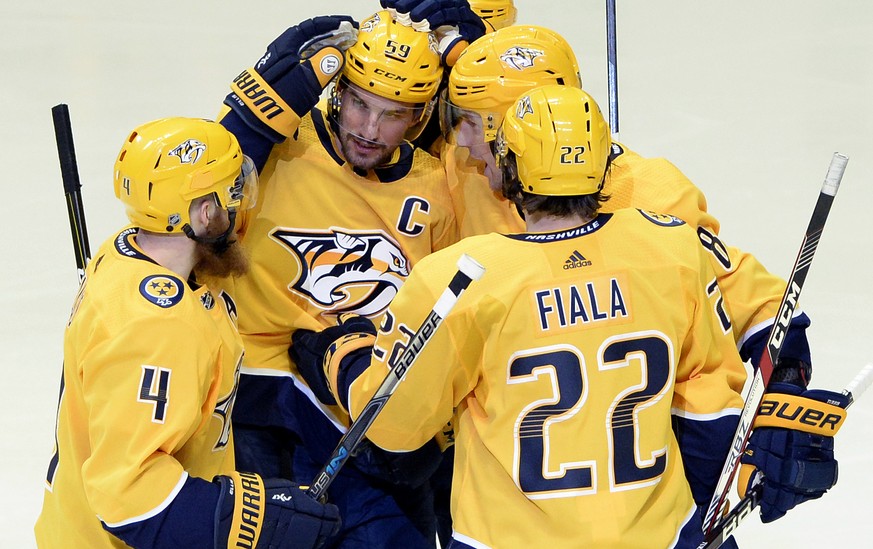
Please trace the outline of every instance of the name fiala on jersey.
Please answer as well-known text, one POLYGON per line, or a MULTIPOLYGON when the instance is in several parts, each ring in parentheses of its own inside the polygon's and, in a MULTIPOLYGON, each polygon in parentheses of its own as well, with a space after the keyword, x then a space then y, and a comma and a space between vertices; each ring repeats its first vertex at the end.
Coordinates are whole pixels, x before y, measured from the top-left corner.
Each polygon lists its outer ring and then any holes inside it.
POLYGON ((628 318, 630 314, 620 280, 621 276, 593 280, 582 283, 571 283, 558 287, 533 290, 532 298, 538 317, 540 329, 544 331, 556 328, 563 328, 619 318, 628 318))

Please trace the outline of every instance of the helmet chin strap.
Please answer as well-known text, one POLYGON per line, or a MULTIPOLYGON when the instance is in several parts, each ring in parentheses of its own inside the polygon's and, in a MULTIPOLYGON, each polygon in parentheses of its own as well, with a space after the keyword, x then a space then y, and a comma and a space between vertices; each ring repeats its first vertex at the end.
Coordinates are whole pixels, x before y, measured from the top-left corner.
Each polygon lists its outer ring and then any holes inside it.
POLYGON ((221 255, 225 253, 235 241, 231 239, 235 225, 236 210, 229 210, 228 213, 229 224, 227 229, 220 235, 213 237, 196 235, 194 231, 188 223, 182 229, 187 237, 199 243, 210 246, 216 254, 221 255))

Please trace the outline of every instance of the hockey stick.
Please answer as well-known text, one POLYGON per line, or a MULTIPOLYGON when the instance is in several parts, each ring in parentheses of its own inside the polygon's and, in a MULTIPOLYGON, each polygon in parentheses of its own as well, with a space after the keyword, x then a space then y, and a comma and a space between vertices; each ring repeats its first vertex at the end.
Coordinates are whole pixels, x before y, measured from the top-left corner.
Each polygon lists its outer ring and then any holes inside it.
POLYGON ((80 191, 81 187, 78 172, 68 107, 66 104, 59 104, 51 108, 63 183, 66 200, 77 270, 80 284, 84 279, 86 267, 91 255, 85 220, 85 215, 80 191))
POLYGON ((839 187, 848 159, 845 155, 834 153, 830 164, 784 294, 777 315, 770 331, 766 347, 753 377, 727 459, 721 472, 717 486, 703 521, 703 530, 709 536, 713 531, 726 501, 740 458, 748 440, 760 404, 778 358, 790 323, 798 304, 798 300, 835 195, 839 187))
POLYGON ((327 489, 357 446, 361 443, 367 431, 423 348, 433 336, 436 330, 472 281, 480 279, 486 269, 465 253, 458 261, 458 270, 424 321, 411 338, 405 349, 373 396, 343 436, 327 463, 318 474, 308 490, 309 495, 317 499, 324 495, 327 489))
MULTIPOLYGON (((721 546, 724 542, 736 529, 741 521, 747 517, 759 504, 762 494, 762 486, 756 483, 733 509, 718 524, 711 534, 707 536, 708 540, 699 545, 697 549, 715 549, 721 546)), ((862 395, 873 382, 873 363, 865 365, 843 391, 848 398, 847 409, 862 395)))
POLYGON ((615 0, 606 0, 607 43, 608 83, 609 119, 609 123, 613 139, 619 141, 618 85, 616 21, 615 8, 615 0))

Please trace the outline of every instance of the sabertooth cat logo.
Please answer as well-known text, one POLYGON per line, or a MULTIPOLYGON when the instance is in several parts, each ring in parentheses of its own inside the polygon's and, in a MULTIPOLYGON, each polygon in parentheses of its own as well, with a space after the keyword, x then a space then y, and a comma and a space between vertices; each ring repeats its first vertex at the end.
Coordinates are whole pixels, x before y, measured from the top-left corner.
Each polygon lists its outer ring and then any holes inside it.
POLYGON ((273 238, 288 248, 298 259, 300 266, 300 275, 289 287, 293 292, 301 295, 317 306, 334 314, 353 312, 365 316, 373 316, 381 313, 386 309, 409 274, 408 261, 399 246, 387 235, 381 231, 355 232, 333 227, 327 232, 276 229, 272 234, 273 238))
POLYGON ((516 117, 519 119, 523 119, 526 114, 533 114, 533 109, 531 100, 530 96, 523 96, 518 102, 516 109, 516 117))
POLYGON ((514 46, 510 48, 502 54, 500 56, 501 61, 511 68, 521 71, 527 68, 532 67, 537 57, 544 55, 543 51, 530 48, 514 46))
POLYGON ((189 139, 172 149, 168 154, 168 156, 177 156, 183 164, 195 164, 206 150, 206 145, 194 139, 189 139))
POLYGON ((364 32, 371 33, 381 21, 379 14, 374 14, 371 18, 365 21, 360 24, 360 32, 364 32))

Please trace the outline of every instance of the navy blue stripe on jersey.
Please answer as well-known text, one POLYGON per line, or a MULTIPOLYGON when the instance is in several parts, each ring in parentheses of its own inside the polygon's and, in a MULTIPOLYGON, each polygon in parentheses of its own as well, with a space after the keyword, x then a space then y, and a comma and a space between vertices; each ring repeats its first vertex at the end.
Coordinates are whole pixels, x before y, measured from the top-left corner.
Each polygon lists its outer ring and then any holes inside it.
POLYGON ((219 122, 237 138, 242 150, 245 155, 252 159, 259 174, 265 165, 275 143, 272 139, 261 133, 254 128, 248 125, 236 111, 232 109, 219 122))
MULTIPOLYGON (((801 313, 792 318, 779 357, 796 359, 808 364, 812 363, 808 339, 805 334, 806 329, 810 326, 810 319, 805 313, 801 313)), ((758 368, 767 342, 772 324, 764 326, 745 338, 740 347, 740 355, 745 362, 751 360, 754 367, 758 368)))
POLYGON ((380 182, 385 183, 389 183, 403 179, 412 170, 414 152, 414 148, 409 142, 403 142, 398 149, 399 153, 398 161, 392 164, 382 167, 377 167, 374 171, 380 182))
POLYGON ((724 461, 724 457, 728 454, 739 419, 739 414, 727 415, 709 420, 693 419, 673 415, 673 430, 679 446, 686 474, 695 502, 699 505, 708 505, 717 484, 724 461))
POLYGON ((154 260, 141 252, 131 243, 131 239, 133 239, 139 231, 139 228, 131 227, 121 232, 116 236, 115 243, 115 248, 118 253, 125 256, 146 261, 157 264, 154 260))
POLYGON ((340 153, 335 148, 331 136, 331 132, 328 130, 324 114, 323 112, 316 108, 309 112, 317 135, 324 149, 338 165, 342 166, 345 162, 340 153))
POLYGON ((588 223, 575 228, 552 232, 544 233, 529 233, 507 234, 503 236, 516 240, 528 242, 539 242, 543 243, 550 242, 573 239, 593 233, 603 227, 612 217, 613 213, 602 213, 588 223))
POLYGON ((165 509, 154 515, 135 522, 129 522, 116 526, 112 526, 102 523, 106 530, 132 547, 213 547, 215 543, 214 536, 215 515, 220 492, 219 486, 200 478, 188 476, 180 490, 165 509))

